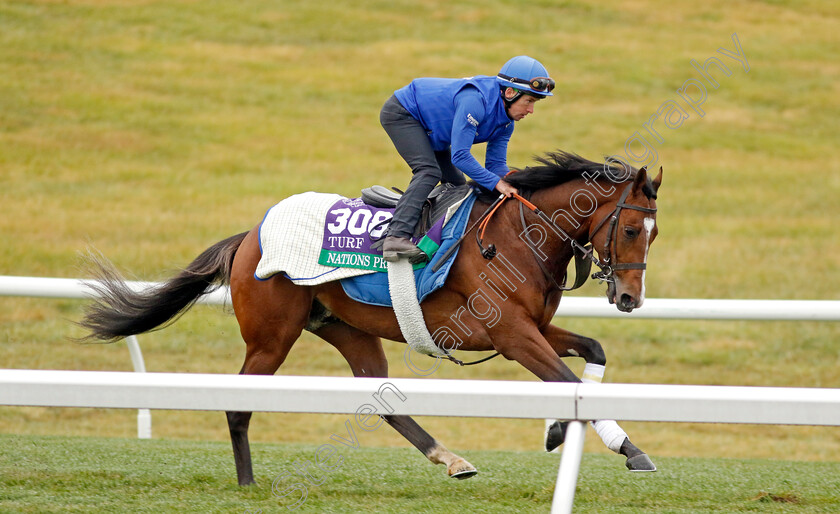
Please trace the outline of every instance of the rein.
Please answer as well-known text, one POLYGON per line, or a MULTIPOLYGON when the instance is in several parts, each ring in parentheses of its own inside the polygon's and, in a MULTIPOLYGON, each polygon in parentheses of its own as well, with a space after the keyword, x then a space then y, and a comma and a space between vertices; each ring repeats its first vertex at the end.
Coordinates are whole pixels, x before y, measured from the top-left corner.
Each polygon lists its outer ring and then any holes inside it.
POLYGON ((520 215, 520 220, 523 226, 523 233, 527 239, 529 248, 534 256, 536 261, 544 275, 549 279, 556 288, 562 291, 569 291, 581 287, 587 280, 592 263, 601 265, 593 255, 592 245, 582 245, 557 225, 541 210, 528 200, 518 194, 514 193, 513 197, 520 201, 519 211, 520 215), (569 240, 574 252, 576 273, 575 281, 571 287, 566 287, 565 276, 562 284, 558 284, 554 276, 545 266, 542 259, 537 254, 534 248, 535 244, 527 233, 527 225, 524 215, 525 206, 546 223, 559 235, 565 239, 569 240))

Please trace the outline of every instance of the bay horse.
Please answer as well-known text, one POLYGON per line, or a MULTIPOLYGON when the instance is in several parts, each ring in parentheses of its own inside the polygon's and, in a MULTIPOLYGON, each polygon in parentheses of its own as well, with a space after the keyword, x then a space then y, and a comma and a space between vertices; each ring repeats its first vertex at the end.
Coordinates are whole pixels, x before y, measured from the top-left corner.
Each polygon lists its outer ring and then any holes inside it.
MULTIPOLYGON (((539 164, 509 174, 506 178, 537 211, 523 209, 516 199, 501 203, 483 230, 482 239, 493 243, 499 255, 492 261, 483 256, 479 245, 463 242, 445 285, 423 300, 422 308, 430 334, 450 323, 458 329, 458 351, 494 351, 519 363, 544 381, 580 382, 560 358, 579 357, 602 372, 607 359, 599 342, 557 327, 551 323, 563 293, 567 267, 575 253, 573 247, 591 242, 599 256, 590 258, 603 269, 599 277, 608 281, 607 297, 619 310, 628 312, 642 305, 644 298, 644 274, 648 250, 656 235, 656 198, 663 172, 651 181, 644 167, 640 171, 619 161, 599 163, 560 150, 537 159, 539 164), (481 307, 475 299, 478 291, 483 294, 481 307), (495 308, 492 320, 485 313, 495 308)), ((347 296, 338 281, 301 287, 281 273, 261 282, 253 276, 261 255, 258 226, 214 244, 172 279, 155 288, 133 293, 108 262, 96 262, 98 282, 92 284, 100 298, 90 305, 80 324, 91 332, 86 338, 111 342, 127 336, 146 332, 170 324, 202 295, 223 284, 229 284, 233 309, 247 348, 240 374, 274 375, 305 328, 335 347, 346 360, 356 377, 388 377, 388 365, 380 338, 405 343, 393 309, 354 301, 347 296)), ((472 465, 440 444, 409 416, 384 415, 385 420, 435 464, 446 464, 448 475, 463 479, 478 472, 472 465)), ((251 412, 226 412, 239 485, 254 484, 248 435, 251 412)), ((622 433, 611 444, 599 433, 612 450, 627 457, 627 467, 651 471, 649 458, 622 433)), ((494 197, 486 193, 474 203, 468 225, 473 228, 494 197)), ((549 450, 562 443, 563 423, 553 424, 553 442, 546 444, 549 450)))

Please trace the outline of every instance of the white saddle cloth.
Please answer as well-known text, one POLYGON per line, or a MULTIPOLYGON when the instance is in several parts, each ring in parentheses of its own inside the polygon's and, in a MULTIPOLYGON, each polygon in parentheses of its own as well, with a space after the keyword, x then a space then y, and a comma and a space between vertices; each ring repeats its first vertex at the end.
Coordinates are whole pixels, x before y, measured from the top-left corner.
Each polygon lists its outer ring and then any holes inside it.
POLYGON ((314 285, 356 276, 373 273, 374 271, 354 268, 325 266, 318 263, 323 241, 325 220, 328 210, 338 201, 345 197, 335 194, 311 192, 306 192, 289 197, 269 209, 260 227, 260 243, 262 256, 254 275, 259 280, 266 280, 278 273, 285 273, 288 278, 297 284, 304 285, 314 285))

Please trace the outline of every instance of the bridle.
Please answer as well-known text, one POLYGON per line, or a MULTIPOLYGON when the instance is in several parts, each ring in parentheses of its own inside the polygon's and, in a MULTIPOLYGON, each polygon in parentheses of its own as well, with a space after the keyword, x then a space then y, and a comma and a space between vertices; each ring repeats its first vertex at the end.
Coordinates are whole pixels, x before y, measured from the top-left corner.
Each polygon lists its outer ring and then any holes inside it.
MULTIPOLYGON (((609 220, 608 231, 603 250, 599 255, 600 259, 595 257, 591 244, 581 244, 553 221, 549 216, 526 198, 515 192, 512 196, 519 201, 520 219, 523 226, 522 234, 527 241, 529 247, 543 273, 558 290, 567 291, 579 288, 586 282, 593 263, 601 269, 590 277, 601 281, 614 282, 614 271, 633 269, 646 270, 646 263, 613 263, 613 258, 617 258, 617 240, 615 232, 623 208, 653 214, 657 212, 656 208, 646 207, 625 203, 631 191, 633 183, 625 187, 613 211, 600 221, 589 234, 590 242, 609 220), (528 233, 528 224, 525 219, 524 208, 528 208, 550 227, 558 235, 569 241, 573 249, 576 263, 576 279, 572 287, 566 287, 565 280, 560 285, 543 263, 543 259, 537 254, 536 245, 528 233)), ((489 260, 495 258, 496 250, 494 245, 483 246, 483 237, 484 231, 493 215, 507 198, 500 195, 487 209, 465 232, 461 237, 432 268, 432 272, 437 272, 460 245, 470 232, 478 226, 475 235, 482 256, 489 260)))
POLYGON ((630 263, 613 262, 613 257, 617 262, 617 243, 616 230, 622 209, 634 210, 646 213, 655 214, 658 209, 630 204, 625 202, 633 187, 632 182, 624 189, 613 211, 601 220, 589 234, 589 241, 609 222, 603 252, 599 252, 600 259, 594 256, 591 244, 583 245, 573 238, 530 201, 517 194, 512 195, 520 202, 520 218, 523 225, 523 234, 527 240, 529 248, 543 272, 551 281, 555 287, 563 291, 567 291, 579 288, 586 282, 590 268, 594 262, 601 270, 593 274, 591 278, 609 282, 615 282, 614 272, 624 270, 646 270, 646 262, 630 263), (570 287, 566 287, 564 278, 563 284, 558 284, 554 277, 545 266, 535 249, 535 244, 530 238, 524 216, 524 206, 532 211, 558 234, 569 240, 574 251, 576 263, 576 278, 574 284, 570 287))
POLYGON ((605 224, 609 220, 608 230, 600 262, 596 262, 602 271, 594 273, 592 277, 603 281, 614 282, 614 272, 624 270, 646 270, 646 262, 632 263, 612 263, 612 257, 617 257, 617 244, 616 229, 622 209, 634 210, 639 211, 644 213, 655 214, 657 209, 625 203, 633 184, 629 184, 624 190, 612 213, 600 221, 590 233, 590 241, 605 224))
MULTIPOLYGON (((558 290, 569 291, 581 287, 589 277, 589 272, 593 263, 599 267, 600 271, 592 274, 591 278, 614 283, 614 271, 633 269, 646 270, 646 263, 612 263, 612 257, 617 258, 617 241, 615 229, 623 209, 634 210, 652 214, 656 213, 657 209, 624 203, 632 190, 632 182, 624 189, 614 210, 599 222, 589 234, 590 242, 609 220, 607 235, 604 246, 604 250, 599 259, 594 256, 591 244, 582 245, 554 222, 548 215, 527 199, 517 193, 511 195, 519 201, 520 220, 523 226, 522 234, 527 240, 528 246, 543 273, 558 290), (558 283, 535 250, 536 245, 530 238, 524 212, 526 207, 552 228, 557 233, 570 242, 574 252, 576 267, 576 278, 572 287, 567 287, 565 277, 562 284, 558 283)), ((446 253, 432 269, 435 273, 466 237, 477 225, 476 238, 482 256, 489 260, 496 256, 496 248, 492 244, 485 248, 482 243, 484 230, 492 216, 507 198, 500 195, 446 253)), ((466 363, 455 358, 451 354, 445 357, 461 366, 480 364, 501 354, 497 352, 492 355, 476 361, 466 363)))

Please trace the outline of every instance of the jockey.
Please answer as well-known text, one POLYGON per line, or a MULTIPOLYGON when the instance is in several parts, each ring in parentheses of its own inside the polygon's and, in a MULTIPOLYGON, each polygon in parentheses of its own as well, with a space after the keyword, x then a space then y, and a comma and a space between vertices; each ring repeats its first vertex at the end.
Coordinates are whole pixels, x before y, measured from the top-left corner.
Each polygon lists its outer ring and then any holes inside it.
POLYGON ((507 146, 514 129, 514 123, 533 112, 535 102, 551 94, 555 84, 541 63, 529 56, 517 56, 506 62, 496 77, 478 76, 461 79, 419 78, 394 93, 382 107, 379 120, 399 153, 412 169, 413 177, 398 203, 383 245, 383 258, 392 262, 407 256, 413 263, 426 261, 427 256, 410 241, 426 198, 438 182, 460 185, 466 182, 461 171, 487 190, 495 190, 508 197, 518 191, 501 178, 509 171, 507 164, 507 146), (485 166, 480 165, 470 152, 472 144, 487 142, 485 166))

